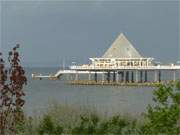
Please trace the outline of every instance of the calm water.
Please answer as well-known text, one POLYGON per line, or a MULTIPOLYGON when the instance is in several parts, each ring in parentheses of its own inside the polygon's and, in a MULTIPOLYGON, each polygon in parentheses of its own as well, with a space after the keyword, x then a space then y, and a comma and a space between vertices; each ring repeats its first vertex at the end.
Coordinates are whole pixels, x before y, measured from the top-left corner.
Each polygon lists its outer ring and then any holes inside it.
POLYGON ((132 87, 110 86, 85 86, 71 85, 67 84, 62 80, 53 81, 45 79, 41 80, 31 80, 31 73, 38 73, 47 74, 54 73, 59 69, 55 68, 34 68, 27 70, 28 74, 28 84, 25 88, 26 94, 26 102, 25 111, 30 115, 36 114, 43 111, 47 108, 48 104, 52 102, 57 102, 63 105, 70 105, 77 106, 92 107, 96 109, 96 111, 105 113, 112 114, 119 112, 125 114, 123 113, 128 113, 132 115, 138 115, 145 111, 147 105, 152 103, 152 92, 154 88, 146 87, 132 87))

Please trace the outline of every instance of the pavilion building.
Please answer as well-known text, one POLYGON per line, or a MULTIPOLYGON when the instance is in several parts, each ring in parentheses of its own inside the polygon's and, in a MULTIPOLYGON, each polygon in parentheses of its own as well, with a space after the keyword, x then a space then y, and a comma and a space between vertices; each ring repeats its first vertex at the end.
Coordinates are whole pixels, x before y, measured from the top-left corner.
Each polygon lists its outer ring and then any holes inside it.
POLYGON ((154 58, 148 57, 143 57, 140 54, 133 46, 124 35, 124 34, 121 33, 118 37, 113 43, 110 47, 104 54, 101 58, 90 58, 91 62, 92 60, 92 65, 93 65, 98 68, 110 68, 114 67, 129 66, 137 67, 146 66, 155 65, 152 63, 153 59, 154 58))
MULTIPOLYGON (((106 81, 111 82, 109 81, 118 82, 139 82, 143 83, 148 81, 148 72, 153 71, 154 75, 154 79, 153 82, 161 82, 161 71, 164 70, 169 70, 173 71, 173 80, 176 80, 176 73, 175 71, 180 68, 179 66, 169 65, 158 65, 154 62, 154 58, 150 57, 144 57, 139 53, 125 36, 122 32, 104 54, 102 57, 98 58, 90 58, 91 64, 89 64, 78 66, 70 66, 71 71, 72 70, 76 70, 77 71, 77 75, 76 76, 82 71, 88 71, 89 73, 89 80, 92 78, 90 77, 93 72, 94 76, 94 79, 97 83, 97 72, 101 72, 103 81, 106 80, 106 81), (113 75, 113 79, 111 79, 111 75, 113 75), (104 78, 105 74, 106 75, 106 79, 104 78)), ((77 79, 79 77, 76 77, 76 81, 77 79)))

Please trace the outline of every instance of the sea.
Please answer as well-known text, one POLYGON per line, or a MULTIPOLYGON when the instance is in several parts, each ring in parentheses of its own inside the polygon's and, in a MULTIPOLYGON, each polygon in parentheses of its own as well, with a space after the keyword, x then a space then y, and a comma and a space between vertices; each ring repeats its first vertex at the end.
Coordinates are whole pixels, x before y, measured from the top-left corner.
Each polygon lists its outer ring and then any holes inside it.
POLYGON ((24 108, 25 113, 29 116, 38 115, 46 111, 49 105, 53 103, 57 103, 61 105, 67 106, 75 106, 80 107, 91 108, 95 109, 99 113, 105 113, 109 115, 118 114, 129 114, 133 116, 139 116, 146 111, 148 104, 153 104, 152 97, 153 99, 153 90, 157 89, 154 87, 145 87, 141 86, 137 87, 117 86, 90 85, 72 85, 68 84, 65 76, 58 80, 50 80, 46 79, 38 80, 33 80, 31 76, 32 73, 40 73, 44 75, 55 74, 59 69, 57 68, 27 68, 26 73, 28 80, 28 84, 23 88, 26 94, 25 99, 26 102, 24 108))

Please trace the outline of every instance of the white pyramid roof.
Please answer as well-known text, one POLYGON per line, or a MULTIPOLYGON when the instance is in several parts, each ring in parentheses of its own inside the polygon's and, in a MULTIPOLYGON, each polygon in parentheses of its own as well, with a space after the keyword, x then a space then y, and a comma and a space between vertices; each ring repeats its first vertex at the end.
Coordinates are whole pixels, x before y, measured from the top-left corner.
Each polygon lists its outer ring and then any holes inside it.
POLYGON ((112 44, 108 50, 106 51, 102 57, 105 58, 142 58, 142 57, 139 53, 128 40, 122 32, 118 37, 112 44))

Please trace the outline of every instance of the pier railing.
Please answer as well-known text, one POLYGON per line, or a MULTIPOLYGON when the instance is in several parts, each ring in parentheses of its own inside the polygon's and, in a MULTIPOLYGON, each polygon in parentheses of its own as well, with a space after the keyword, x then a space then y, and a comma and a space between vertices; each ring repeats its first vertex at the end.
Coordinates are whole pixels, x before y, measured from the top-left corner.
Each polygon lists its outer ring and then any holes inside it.
POLYGON ((49 78, 53 80, 58 79, 58 77, 59 77, 64 74, 89 74, 90 72, 93 73, 101 74, 107 71, 108 70, 118 70, 116 71, 121 70, 170 70, 174 71, 176 70, 180 70, 180 65, 165 65, 149 66, 109 66, 103 67, 91 65, 85 65, 81 66, 70 66, 70 69, 68 70, 61 70, 57 71, 57 73, 53 75, 46 75, 44 76, 40 74, 38 75, 32 74, 32 78, 41 78, 39 79, 45 78, 49 78))
POLYGON ((107 67, 100 66, 89 65, 85 66, 70 66, 70 69, 77 70, 119 70, 123 69, 121 70, 127 70, 125 69, 130 70, 159 70, 157 69, 162 70, 180 70, 180 65, 165 65, 149 66, 105 66, 107 67))

